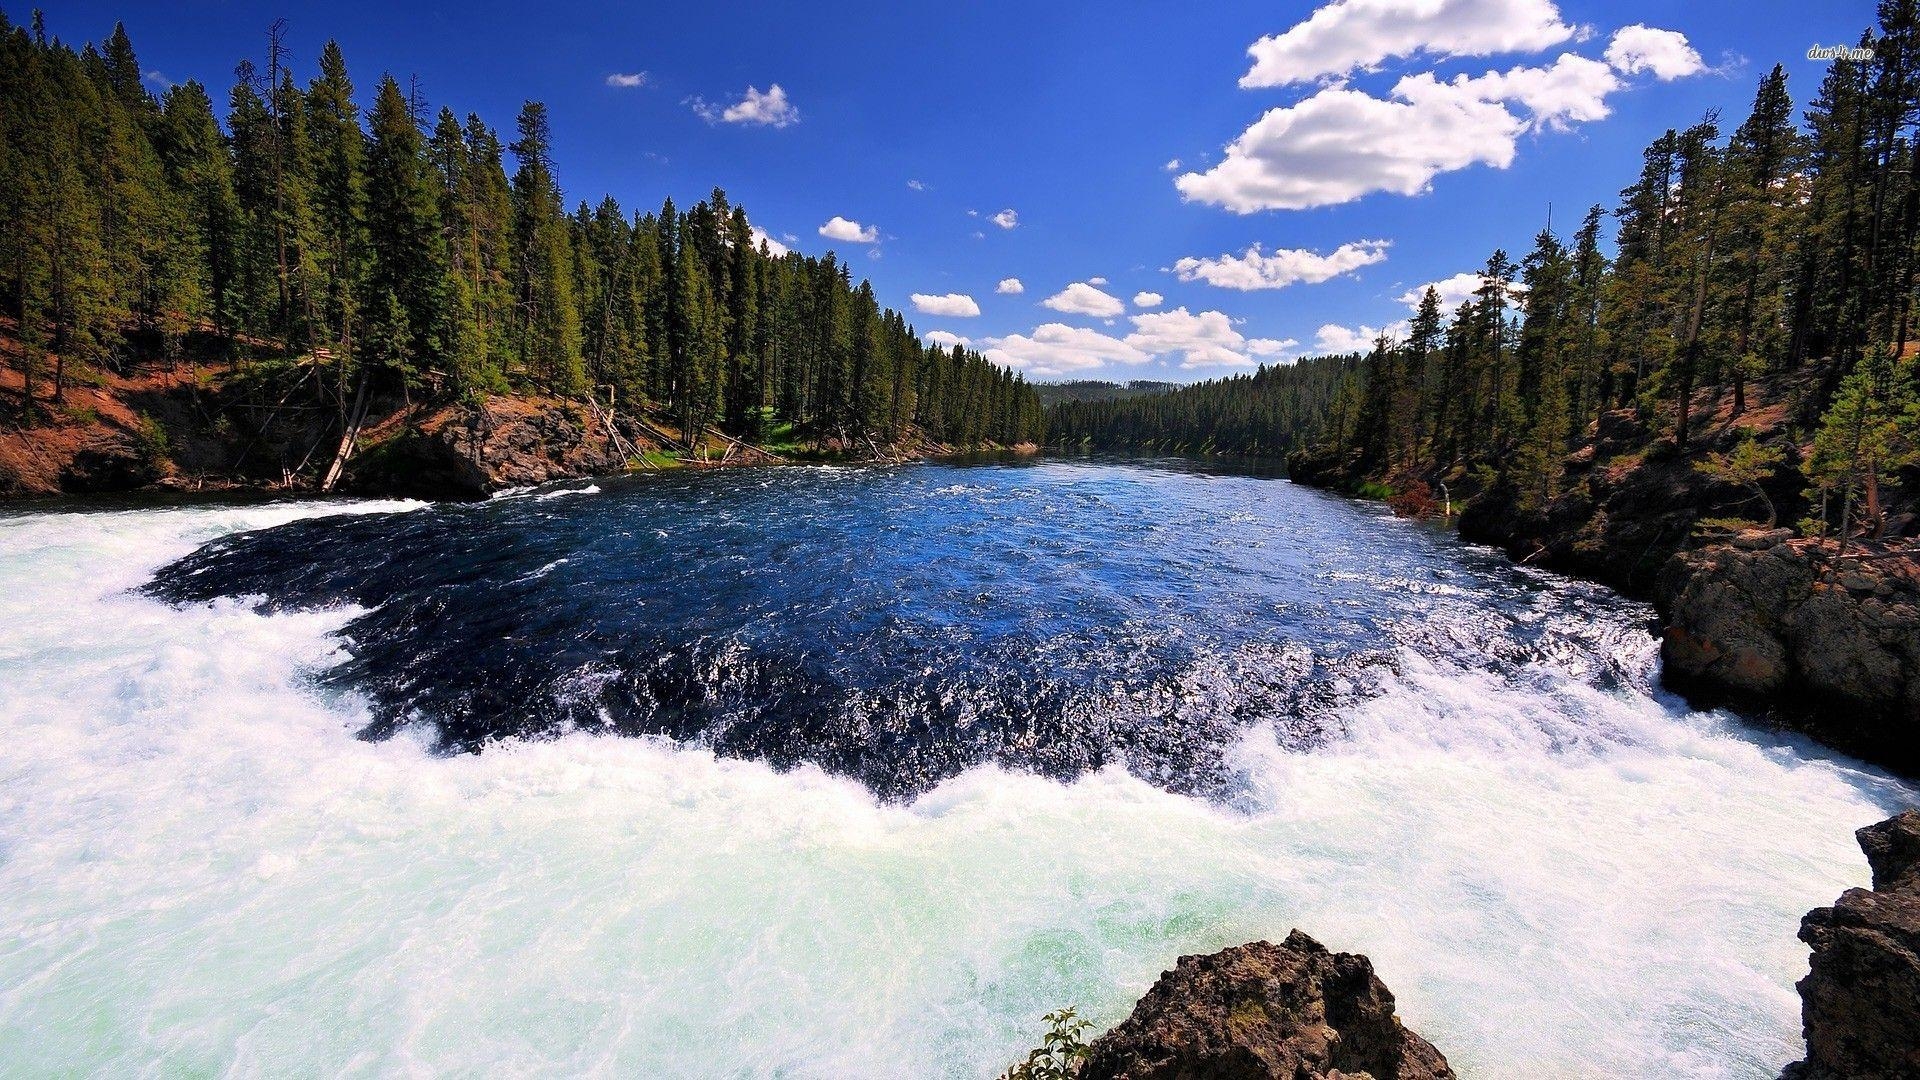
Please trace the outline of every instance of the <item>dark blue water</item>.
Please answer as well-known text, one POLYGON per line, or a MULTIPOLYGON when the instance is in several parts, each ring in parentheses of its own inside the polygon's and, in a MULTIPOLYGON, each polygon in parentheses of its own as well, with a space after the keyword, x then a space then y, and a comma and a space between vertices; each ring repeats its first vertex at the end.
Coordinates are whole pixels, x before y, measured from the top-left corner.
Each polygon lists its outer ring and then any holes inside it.
POLYGON ((653 475, 405 513, 312 519, 223 539, 160 571, 149 590, 177 605, 251 596, 270 609, 365 607, 343 632, 346 660, 317 679, 366 694, 375 708, 367 739, 421 726, 448 752, 481 750, 492 740, 587 730, 661 736, 787 767, 808 762, 856 778, 887 798, 910 796, 983 761, 1065 778, 1114 762, 1169 790, 1225 797, 1236 782, 1221 752, 1252 724, 1269 723, 1292 746, 1339 737, 1338 708, 1374 691, 1406 653, 1519 676, 1545 658, 1604 687, 1630 677, 1613 658, 1647 613, 1598 589, 1554 580, 1367 505, 1303 489, 1271 476, 1200 471, 1177 463, 1041 463, 731 470, 653 475))

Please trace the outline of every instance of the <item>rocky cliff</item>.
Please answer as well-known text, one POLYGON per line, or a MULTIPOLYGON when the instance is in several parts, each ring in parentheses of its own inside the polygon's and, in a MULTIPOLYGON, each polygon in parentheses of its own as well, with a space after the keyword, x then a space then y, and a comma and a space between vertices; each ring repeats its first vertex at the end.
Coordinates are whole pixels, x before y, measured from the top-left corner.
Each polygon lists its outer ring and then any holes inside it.
POLYGON ((1681 552, 1660 573, 1654 596, 1664 624, 1662 651, 1667 683, 1706 701, 1724 701, 1799 727, 1835 747, 1910 775, 1920 774, 1920 561, 1904 548, 1857 544, 1844 554, 1833 541, 1794 539, 1788 530, 1752 530, 1721 543, 1681 552))
POLYGON ((1365 956, 1331 952, 1297 929, 1283 943, 1255 942, 1203 956, 1180 957, 1174 970, 1164 973, 1124 1022, 1096 1040, 1078 1076, 1083 1080, 1173 1080, 1177 1078, 1220 1080, 1359 1080, 1437 1080, 1454 1076, 1439 1050, 1403 1026, 1395 1013, 1394 999, 1365 956))
POLYGON ((1785 1071, 1782 1080, 1907 1080, 1920 1075, 1920 812, 1909 811, 1856 833, 1873 871, 1873 889, 1849 889, 1830 907, 1815 909, 1804 918, 1799 936, 1812 948, 1809 974, 1799 982, 1808 1056, 1785 1071))

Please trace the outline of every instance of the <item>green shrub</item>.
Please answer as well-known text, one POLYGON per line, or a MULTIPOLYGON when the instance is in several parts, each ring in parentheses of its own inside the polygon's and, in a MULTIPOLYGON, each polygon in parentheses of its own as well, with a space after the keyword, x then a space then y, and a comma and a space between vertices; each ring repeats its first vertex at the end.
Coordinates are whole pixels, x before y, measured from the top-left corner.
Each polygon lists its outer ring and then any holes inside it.
POLYGON ((1044 1018, 1050 1027, 1040 1046, 1032 1050, 1024 1061, 1015 1064, 1000 1076, 1000 1080, 1071 1080, 1090 1054, 1090 1048, 1082 1039, 1083 1032, 1091 1026, 1089 1022, 1078 1018, 1073 1007, 1048 1013, 1044 1018))
POLYGON ((170 453, 170 442, 167 432, 161 424, 148 414, 143 412, 137 415, 134 434, 143 456, 149 463, 157 465, 167 460, 170 453))

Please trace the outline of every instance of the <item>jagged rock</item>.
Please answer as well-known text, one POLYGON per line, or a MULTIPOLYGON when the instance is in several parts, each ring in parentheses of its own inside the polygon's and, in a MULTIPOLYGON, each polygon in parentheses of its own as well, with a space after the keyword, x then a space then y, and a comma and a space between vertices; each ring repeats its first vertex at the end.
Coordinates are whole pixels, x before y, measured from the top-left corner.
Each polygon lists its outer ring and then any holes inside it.
POLYGON ((1799 935, 1812 949, 1809 974, 1797 984, 1802 997, 1807 1059, 1788 1068, 1783 1076, 1792 1080, 1891 1080, 1920 1076, 1920 812, 1909 811, 1855 833, 1873 868, 1873 890, 1849 889, 1830 907, 1816 909, 1804 917, 1799 935))
POLYGON ((1772 713, 1782 721, 1804 729, 1836 747, 1906 773, 1920 771, 1920 613, 1920 556, 1836 561, 1832 543, 1804 539, 1760 549, 1721 545, 1681 553, 1662 571, 1655 597, 1665 623, 1662 648, 1667 683, 1708 701, 1721 700, 1772 713))
POLYGON ((584 404, 565 400, 496 395, 478 404, 457 404, 438 409, 408 429, 378 440, 348 466, 345 488, 362 493, 392 493, 437 497, 481 497, 506 488, 533 485, 556 480, 622 471, 627 463, 584 404))
POLYGON ((1370 1077, 1374 1080, 1433 1080, 1454 1076, 1439 1050, 1403 1026, 1394 1013, 1394 997, 1376 976, 1366 956, 1331 952, 1297 929, 1279 946, 1263 940, 1203 956, 1184 956, 1149 989, 1128 1019, 1095 1041, 1080 1076, 1084 1080, 1299 1080, 1370 1077))

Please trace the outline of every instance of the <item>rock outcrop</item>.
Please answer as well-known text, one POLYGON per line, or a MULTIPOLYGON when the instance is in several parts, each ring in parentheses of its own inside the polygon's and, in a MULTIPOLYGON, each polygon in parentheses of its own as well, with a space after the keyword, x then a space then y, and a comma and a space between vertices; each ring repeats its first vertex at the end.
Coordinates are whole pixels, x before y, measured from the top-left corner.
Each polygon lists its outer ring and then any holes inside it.
POLYGON ((1812 949, 1809 974, 1799 982, 1808 1056, 1786 1070, 1782 1080, 1898 1080, 1920 1076, 1920 812, 1911 810, 1856 833, 1873 869, 1873 889, 1849 889, 1830 907, 1816 909, 1804 917, 1799 935, 1812 949))
POLYGON ((1662 650, 1668 684, 1708 701, 1724 701, 1772 715, 1776 720, 1803 729, 1835 747, 1909 774, 1920 773, 1920 557, 1909 549, 1855 548, 1843 559, 1832 541, 1794 540, 1786 530, 1754 530, 1736 535, 1731 542, 1681 552, 1662 572, 1654 596, 1665 625, 1662 650))
MULTIPOLYGON (((401 494, 428 497, 478 498, 510 487, 530 486, 556 480, 621 472, 627 467, 627 456, 584 403, 560 399, 517 396, 492 396, 481 402, 449 405, 392 432, 371 431, 365 440, 371 444, 349 464, 342 487, 357 493, 401 494)), ((630 444, 654 445, 636 430, 623 434, 630 444)))
POLYGON ((1370 1077, 1374 1080, 1432 1080, 1454 1076, 1439 1050, 1403 1026, 1394 1011, 1394 999, 1363 955, 1332 953, 1297 929, 1280 946, 1262 940, 1209 955, 1180 957, 1174 970, 1164 973, 1125 1021, 1093 1042, 1080 1080, 1282 1080, 1370 1077))

